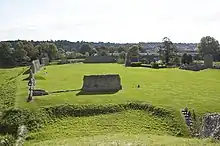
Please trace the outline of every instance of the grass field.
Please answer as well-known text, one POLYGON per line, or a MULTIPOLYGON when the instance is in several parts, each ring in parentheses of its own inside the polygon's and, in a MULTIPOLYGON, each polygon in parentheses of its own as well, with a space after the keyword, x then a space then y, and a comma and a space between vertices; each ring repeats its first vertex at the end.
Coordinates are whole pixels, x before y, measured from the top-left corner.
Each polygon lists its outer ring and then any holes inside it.
POLYGON ((13 69, 0 69, 0 112, 7 107, 13 106, 15 102, 16 90, 16 78, 23 70, 23 68, 17 68, 13 69))
POLYGON ((190 139, 171 136, 165 135, 161 136, 157 135, 145 134, 123 134, 119 133, 121 134, 110 134, 95 136, 76 137, 72 138, 59 138, 51 140, 41 141, 33 143, 32 141, 30 142, 25 143, 25 146, 73 146, 71 145, 78 146, 219 146, 219 143, 214 142, 209 139, 202 139, 204 140, 198 139, 190 139))
MULTIPOLYGON (((153 114, 143 110, 126 110, 109 114, 103 114, 94 116, 82 117, 65 117, 61 119, 57 118, 43 126, 39 131, 31 131, 28 136, 25 145, 53 146, 68 145, 129 145, 159 145, 217 145, 220 143, 213 143, 210 139, 204 140, 176 137, 180 131, 183 134, 186 127, 183 120, 180 115, 180 110, 186 107, 194 108, 197 115, 201 116, 205 113, 210 112, 220 112, 220 74, 219 70, 205 70, 198 72, 187 71, 176 69, 161 69, 135 68, 125 68, 124 66, 116 64, 68 64, 66 65, 57 65, 47 66, 48 75, 45 75, 44 70, 40 71, 36 76, 37 81, 36 86, 39 89, 44 89, 49 92, 64 90, 80 89, 82 85, 83 76, 94 74, 108 74, 115 73, 120 74, 123 88, 122 90, 114 94, 86 95, 76 95, 79 91, 65 93, 53 94, 46 96, 34 97, 33 101, 29 103, 26 102, 27 96, 27 82, 22 80, 28 76, 26 75, 19 76, 16 80, 16 97, 14 103, 16 107, 36 111, 41 107, 50 107, 66 103, 76 105, 106 105, 111 104, 115 105, 122 104, 129 102, 142 102, 151 104, 157 107, 161 107, 165 110, 169 110, 174 113, 170 117, 153 115, 153 114), (137 88, 138 83, 141 87, 137 88)), ((15 74, 2 75, 2 83, 3 83, 15 74)))
POLYGON ((218 145, 208 140, 189 139, 171 136, 172 134, 172 130, 176 130, 167 123, 173 122, 168 119, 158 118, 148 114, 148 113, 141 111, 128 111, 114 114, 102 115, 90 117, 64 118, 66 119, 59 120, 53 124, 49 124, 39 131, 31 133, 27 139, 31 139, 24 144, 27 146, 43 146, 78 145, 91 145, 98 146, 96 145, 105 146, 122 146, 130 144, 132 145, 168 145, 166 146, 175 145, 218 145))
POLYGON ((84 75, 95 74, 117 73, 121 75, 123 89, 116 94, 94 95, 85 95, 75 96, 80 91, 58 94, 54 94, 47 96, 35 97, 33 102, 29 103, 26 103, 27 89, 27 82, 22 81, 24 76, 20 77, 19 87, 16 100, 16 106, 19 107, 33 109, 43 106, 54 105, 66 103, 75 104, 93 104, 122 103, 132 101, 141 101, 150 103, 156 106, 166 107, 171 107, 177 110, 179 110, 187 106, 195 109, 196 112, 201 113, 220 111, 220 81, 219 70, 206 70, 198 72, 187 71, 176 69, 162 69, 132 68, 125 68, 124 66, 116 64, 70 64, 72 65, 48 66, 47 69, 48 75, 46 76, 43 71, 39 72, 37 76, 41 79, 36 81, 37 88, 45 89, 50 92, 59 90, 76 89, 80 89, 82 85, 82 80, 84 75), (142 88, 135 88, 139 83, 142 88))

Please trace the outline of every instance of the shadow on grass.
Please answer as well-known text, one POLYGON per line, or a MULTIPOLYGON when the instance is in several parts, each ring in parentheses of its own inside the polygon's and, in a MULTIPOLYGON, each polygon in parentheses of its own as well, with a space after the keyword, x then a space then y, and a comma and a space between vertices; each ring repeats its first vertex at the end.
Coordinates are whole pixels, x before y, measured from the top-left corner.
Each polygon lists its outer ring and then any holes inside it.
POLYGON ((47 93, 51 94, 63 93, 70 92, 81 91, 81 89, 75 89, 73 90, 63 90, 57 91, 49 92, 47 93))
POLYGON ((106 94, 114 94, 118 92, 120 90, 108 91, 87 91, 79 90, 81 91, 77 93, 76 96, 83 95, 93 95, 106 94))

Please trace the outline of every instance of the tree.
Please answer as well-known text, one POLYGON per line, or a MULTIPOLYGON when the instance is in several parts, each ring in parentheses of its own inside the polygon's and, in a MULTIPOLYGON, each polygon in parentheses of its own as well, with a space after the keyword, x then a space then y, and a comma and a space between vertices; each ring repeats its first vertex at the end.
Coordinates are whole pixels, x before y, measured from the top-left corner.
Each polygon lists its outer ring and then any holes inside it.
POLYGON ((36 48, 34 49, 37 49, 39 53, 40 57, 46 57, 48 56, 50 60, 52 60, 56 58, 58 51, 58 50, 55 44, 51 43, 43 43, 34 47, 36 48))
POLYGON ((193 62, 193 58, 192 55, 184 53, 181 59, 181 62, 184 64, 189 64, 193 62))
POLYGON ((123 50, 120 54, 119 52, 118 61, 116 61, 120 64, 124 64, 125 60, 126 54, 123 50))
POLYGON ((135 46, 133 46, 128 49, 128 52, 137 53, 139 53, 139 46, 133 45, 135 46))
POLYGON ((125 47, 120 46, 120 48, 119 46, 117 50, 119 53, 123 52, 127 52, 127 49, 125 47))
POLYGON ((39 56, 37 55, 39 55, 38 48, 37 50, 31 42, 24 41, 22 44, 24 45, 20 47, 24 47, 22 48, 27 52, 27 56, 32 60, 36 60, 39 56))
POLYGON ((91 47, 89 44, 83 44, 80 48, 79 53, 80 51, 80 53, 85 55, 86 52, 91 53, 92 48, 91 47))
POLYGON ((146 53, 144 52, 146 51, 143 46, 139 44, 138 47, 139 47, 139 51, 142 53, 146 53))
POLYGON ((13 59, 13 49, 11 48, 11 44, 7 42, 1 42, 0 45, 0 65, 3 66, 13 66, 15 63, 13 59))
POLYGON ((202 37, 199 44, 198 44, 197 48, 200 54, 203 56, 207 54, 212 54, 214 57, 215 59, 218 54, 219 52, 220 54, 220 48, 219 43, 214 37, 206 36, 207 37, 202 37))
POLYGON ((172 42, 168 37, 164 37, 163 39, 163 43, 161 44, 163 44, 159 49, 158 53, 160 54, 161 60, 162 60, 167 64, 172 63, 169 61, 174 60, 175 60, 176 54, 177 56, 177 52, 176 48, 172 42))
POLYGON ((93 48, 90 53, 91 56, 93 56, 99 52, 95 49, 97 48, 93 48))
POLYGON ((108 54, 108 48, 104 46, 103 46, 96 48, 98 52, 98 56, 107 56, 108 54))
POLYGON ((19 41, 21 42, 17 42, 15 45, 15 49, 14 47, 15 50, 13 54, 14 59, 17 63, 21 62, 27 58, 27 53, 24 49, 24 47, 23 42, 19 41))

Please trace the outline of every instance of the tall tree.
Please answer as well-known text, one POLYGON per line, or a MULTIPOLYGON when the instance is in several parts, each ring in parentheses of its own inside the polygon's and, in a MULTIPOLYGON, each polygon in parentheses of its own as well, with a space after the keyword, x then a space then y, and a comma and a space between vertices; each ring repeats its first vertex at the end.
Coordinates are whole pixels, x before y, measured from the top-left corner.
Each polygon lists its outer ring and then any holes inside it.
POLYGON ((167 64, 172 63, 170 62, 174 60, 176 55, 177 55, 177 50, 175 46, 172 42, 168 37, 164 37, 163 40, 162 46, 160 47, 158 53, 160 54, 161 60, 162 60, 167 64))
POLYGON ((85 54, 86 52, 91 53, 92 48, 91 47, 89 44, 83 44, 80 48, 79 52, 82 54, 85 54))
POLYGON ((12 54, 13 56, 13 49, 11 48, 11 44, 6 42, 1 42, 0 45, 0 65, 3 66, 10 66, 14 65, 15 62, 14 62, 13 58, 12 54))
POLYGON ((38 51, 31 42, 25 41, 23 43, 23 49, 27 52, 27 56, 32 60, 34 60, 38 58, 39 56, 38 57, 39 53, 38 51))
POLYGON ((34 47, 38 50, 41 57, 46 57, 48 56, 50 60, 52 60, 56 58, 58 51, 58 50, 55 44, 51 43, 43 43, 34 47))
POLYGON ((15 61, 18 63, 24 61, 26 58, 27 60, 27 53, 25 49, 24 51, 24 47, 23 42, 19 41, 20 42, 17 42, 14 49, 15 49, 13 56, 15 61))
POLYGON ((207 37, 202 37, 199 44, 198 44, 197 48, 200 54, 203 56, 207 54, 211 54, 215 57, 214 58, 216 57, 219 52, 220 54, 220 48, 219 43, 214 37, 206 36, 207 37))

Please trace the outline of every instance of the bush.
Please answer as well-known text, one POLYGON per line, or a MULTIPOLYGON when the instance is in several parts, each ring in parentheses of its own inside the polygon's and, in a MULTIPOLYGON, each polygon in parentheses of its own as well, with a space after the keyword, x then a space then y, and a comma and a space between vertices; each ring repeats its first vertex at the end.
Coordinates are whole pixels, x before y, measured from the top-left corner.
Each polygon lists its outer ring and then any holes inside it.
POLYGON ((151 65, 152 68, 158 69, 159 68, 159 64, 154 62, 152 62, 151 65))
POLYGON ((189 64, 193 62, 193 58, 192 55, 184 53, 181 59, 182 64, 189 64))
POLYGON ((141 67, 141 62, 132 62, 131 65, 133 67, 141 67))

